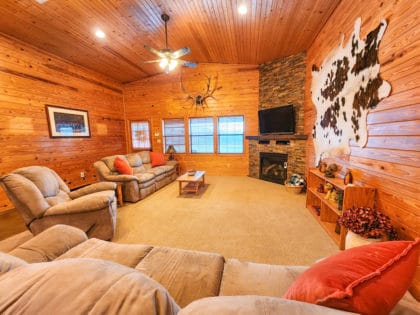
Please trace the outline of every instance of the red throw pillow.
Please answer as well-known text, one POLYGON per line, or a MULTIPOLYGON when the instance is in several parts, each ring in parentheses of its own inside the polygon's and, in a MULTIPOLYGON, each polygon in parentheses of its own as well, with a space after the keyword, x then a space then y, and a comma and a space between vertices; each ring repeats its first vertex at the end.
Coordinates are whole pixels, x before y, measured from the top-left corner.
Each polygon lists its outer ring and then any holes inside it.
POLYGON ((388 314, 406 292, 414 276, 419 253, 420 238, 415 241, 393 241, 377 243, 353 248, 344 251, 323 260, 314 265, 303 273, 291 286, 283 297, 289 299, 301 301, 367 315, 375 315, 388 314))
POLYGON ((150 152, 151 163, 152 167, 163 165, 167 164, 166 163, 165 158, 163 153, 155 152, 150 152))
POLYGON ((121 174, 133 175, 133 170, 128 163, 128 162, 121 158, 118 155, 114 161, 114 166, 118 171, 121 174))

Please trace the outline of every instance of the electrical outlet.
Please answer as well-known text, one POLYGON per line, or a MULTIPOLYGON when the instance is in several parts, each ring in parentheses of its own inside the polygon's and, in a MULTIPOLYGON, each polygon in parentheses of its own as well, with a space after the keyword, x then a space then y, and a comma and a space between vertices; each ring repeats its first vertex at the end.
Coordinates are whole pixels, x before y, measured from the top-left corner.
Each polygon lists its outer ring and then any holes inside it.
POLYGON ((80 176, 83 180, 85 178, 85 174, 82 170, 82 172, 80 172, 80 176))

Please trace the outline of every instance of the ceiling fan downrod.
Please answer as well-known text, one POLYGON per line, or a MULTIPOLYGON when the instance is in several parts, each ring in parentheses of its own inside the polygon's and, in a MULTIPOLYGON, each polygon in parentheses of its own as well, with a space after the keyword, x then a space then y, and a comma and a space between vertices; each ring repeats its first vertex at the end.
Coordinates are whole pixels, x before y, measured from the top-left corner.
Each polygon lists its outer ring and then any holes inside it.
POLYGON ((161 16, 161 17, 165 24, 165 44, 167 50, 168 48, 168 44, 167 27, 167 20, 168 22, 170 18, 168 14, 163 13, 161 16))

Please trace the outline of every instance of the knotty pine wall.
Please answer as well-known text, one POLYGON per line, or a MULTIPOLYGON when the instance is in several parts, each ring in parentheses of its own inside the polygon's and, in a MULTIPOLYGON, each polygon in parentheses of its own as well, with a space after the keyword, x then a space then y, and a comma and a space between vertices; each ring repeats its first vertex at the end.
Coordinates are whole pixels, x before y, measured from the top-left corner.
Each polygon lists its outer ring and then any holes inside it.
MULTIPOLYGON (((245 135, 254 135, 258 133, 258 114, 259 74, 257 65, 203 64, 199 64, 196 69, 184 68, 169 74, 163 74, 124 85, 124 101, 127 121, 131 120, 148 119, 151 124, 153 151, 163 152, 162 141, 162 118, 184 118, 187 134, 188 130, 188 117, 212 117, 232 115, 243 115, 245 124, 245 135), (208 106, 203 109, 195 108, 182 90, 180 84, 180 74, 181 70, 185 89, 191 96, 205 92, 207 81, 203 74, 214 77, 218 75, 218 85, 223 87, 214 93, 216 100, 208 99, 208 106)), ((248 149, 248 140, 244 140, 244 154, 192 154, 188 153, 182 154, 176 154, 176 158, 179 162, 183 171, 189 168, 204 169, 209 175, 248 175, 249 154, 248 149)), ((131 150, 128 140, 127 151, 131 150)), ((188 149, 188 135, 186 139, 188 149)), ((127 123, 127 135, 129 133, 127 123)))
MULTIPOLYGON (((399 228, 399 232, 403 237, 420 237, 420 188, 420 77, 418 71, 420 60, 420 48, 418 44, 420 37, 417 18, 420 11, 420 2, 407 0, 395 1, 382 1, 344 0, 338 7, 308 51, 305 106, 306 110, 305 121, 305 131, 310 135, 315 119, 315 108, 310 98, 311 68, 313 64, 320 65, 330 51, 339 44, 342 32, 346 35, 345 43, 352 31, 356 17, 362 17, 361 38, 377 26, 383 17, 389 22, 379 48, 379 59, 381 66, 381 77, 390 83, 392 88, 391 95, 379 103, 377 107, 368 114, 368 142, 365 148, 359 148, 355 143, 351 144, 351 153, 348 160, 340 158, 339 162, 352 168, 358 179, 377 188, 377 207, 391 216, 394 222, 399 228)), ((307 155, 308 167, 315 167, 313 142, 308 140, 307 155)))
MULTIPOLYGON (((75 65, 11 38, 0 35, 0 145, 1 149, 0 162, 0 176, 20 167, 32 165, 45 165, 55 170, 71 188, 77 187, 97 181, 93 165, 94 161, 104 156, 119 153, 125 153, 125 135, 123 113, 123 93, 121 85, 103 76, 75 65), (87 110, 89 115, 91 138, 77 138, 53 139, 49 137, 45 104, 49 104, 79 109, 87 110), (86 176, 84 180, 79 177, 82 170, 86 176)), ((12 205, 0 188, 0 212, 11 209, 12 205)))
MULTIPOLYGON (((345 43, 352 32, 354 23, 357 17, 362 17, 361 38, 365 38, 367 33, 376 28, 382 18, 387 19, 388 25, 379 48, 379 58, 382 78, 390 83, 392 87, 391 95, 379 103, 377 107, 368 114, 368 142, 365 148, 360 148, 352 142, 350 155, 346 158, 336 159, 335 161, 352 169, 356 179, 371 185, 377 189, 376 207, 389 215, 396 226, 400 237, 412 239, 420 236, 420 167, 420 79, 419 72, 420 55, 418 23, 418 14, 420 10, 420 2, 411 0, 387 1, 343 0, 337 8, 307 52, 307 69, 305 107, 305 131, 310 135, 315 119, 315 108, 310 98, 311 68, 313 64, 319 66, 330 51, 338 45, 342 34, 346 34, 345 43)), ((307 167, 315 167, 313 142, 308 140, 307 153, 307 167)), ((420 271, 415 280, 415 291, 418 299, 420 296, 420 271)))

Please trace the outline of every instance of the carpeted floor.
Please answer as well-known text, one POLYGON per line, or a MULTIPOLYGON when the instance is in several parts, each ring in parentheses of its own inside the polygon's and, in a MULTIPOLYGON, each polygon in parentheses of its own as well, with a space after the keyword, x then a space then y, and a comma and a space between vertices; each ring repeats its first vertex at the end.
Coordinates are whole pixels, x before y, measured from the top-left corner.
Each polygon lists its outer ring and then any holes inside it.
POLYGON ((308 265, 321 258, 338 252, 338 248, 305 208, 305 194, 297 195, 286 191, 284 186, 248 177, 232 176, 206 176, 206 183, 209 184, 199 196, 178 197, 178 183, 174 182, 141 201, 132 204, 128 203, 118 210, 116 235, 112 241, 120 243, 137 243, 214 252, 220 253, 226 257, 232 257, 247 261, 276 264, 308 265))

